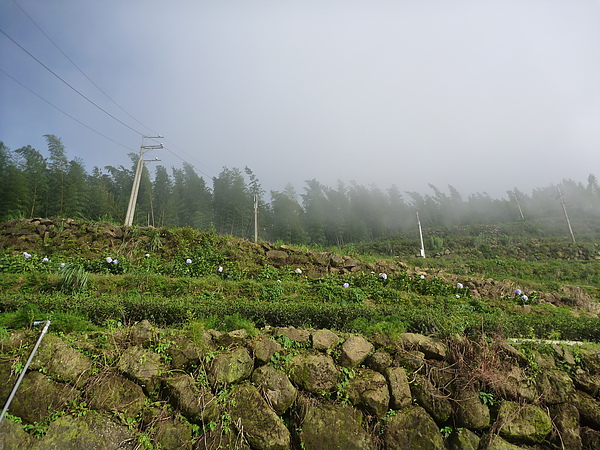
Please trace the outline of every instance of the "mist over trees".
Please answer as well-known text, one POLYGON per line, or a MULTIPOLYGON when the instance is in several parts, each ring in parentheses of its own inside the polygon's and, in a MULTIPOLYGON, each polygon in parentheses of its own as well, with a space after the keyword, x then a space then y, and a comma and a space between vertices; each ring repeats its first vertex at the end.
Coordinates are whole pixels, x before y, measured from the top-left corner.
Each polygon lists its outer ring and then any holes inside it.
MULTIPOLYGON (((472 194, 465 198, 452 186, 447 186, 447 192, 431 184, 429 193, 403 192, 395 185, 384 190, 374 185, 339 182, 333 187, 325 185, 315 179, 307 180, 299 193, 290 183, 280 191, 265 192, 257 176, 247 167, 243 169, 224 167, 217 176, 208 181, 198 175, 191 164, 184 163, 182 168, 154 167, 153 178, 145 166, 141 180, 133 224, 160 227, 190 227, 243 237, 253 237, 255 201, 258 212, 259 238, 297 244, 342 245, 354 242, 362 242, 403 233, 414 233, 417 210, 424 227, 432 227, 501 223, 562 216, 563 212, 558 193, 559 186, 572 218, 598 218, 600 210, 600 186, 596 176, 590 175, 585 183, 562 179, 560 184, 537 188, 528 195, 515 187, 502 199, 493 198, 485 193, 472 194)), ((119 166, 94 167, 88 174, 81 159, 69 159, 60 138, 46 134, 47 148, 45 155, 28 145, 12 151, 0 141, 0 220, 37 217, 56 217, 123 222, 129 199, 138 155, 130 153, 131 167, 119 166)))

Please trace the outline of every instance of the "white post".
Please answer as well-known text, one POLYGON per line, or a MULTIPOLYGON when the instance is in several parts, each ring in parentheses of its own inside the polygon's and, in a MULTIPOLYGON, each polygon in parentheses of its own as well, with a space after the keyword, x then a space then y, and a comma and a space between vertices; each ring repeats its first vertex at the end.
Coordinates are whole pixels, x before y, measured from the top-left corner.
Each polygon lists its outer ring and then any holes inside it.
POLYGON ((420 240, 421 246, 420 252, 420 256, 424 258, 426 257, 425 252, 423 238, 422 230, 418 212, 417 211, 416 215, 419 231, 420 240))
POLYGON ((254 242, 258 242, 258 198, 255 194, 254 199, 254 242))
POLYGON ((560 186, 557 186, 559 198, 561 202, 562 207, 565 217, 573 243, 576 243, 574 235, 570 222, 565 205, 565 204, 562 193, 560 189, 560 186))

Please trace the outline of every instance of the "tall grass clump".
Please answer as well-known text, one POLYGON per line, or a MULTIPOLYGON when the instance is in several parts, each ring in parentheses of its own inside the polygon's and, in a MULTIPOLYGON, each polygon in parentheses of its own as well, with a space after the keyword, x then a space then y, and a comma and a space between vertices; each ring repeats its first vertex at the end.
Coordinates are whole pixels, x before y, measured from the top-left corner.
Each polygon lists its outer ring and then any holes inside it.
POLYGON ((84 291, 87 287, 89 280, 89 276, 82 264, 69 263, 60 269, 60 276, 58 286, 60 291, 64 293, 72 293, 84 291))

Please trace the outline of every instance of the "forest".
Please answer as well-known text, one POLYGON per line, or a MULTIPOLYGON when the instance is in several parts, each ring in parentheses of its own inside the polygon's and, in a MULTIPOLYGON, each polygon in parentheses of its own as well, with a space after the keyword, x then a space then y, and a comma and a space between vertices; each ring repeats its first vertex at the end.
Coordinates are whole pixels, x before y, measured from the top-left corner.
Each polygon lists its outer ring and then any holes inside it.
MULTIPOLYGON (((213 229, 219 233, 248 238, 254 235, 255 200, 258 213, 259 239, 297 244, 336 245, 369 241, 405 233, 415 233, 417 211, 423 227, 443 227, 482 224, 496 224, 519 221, 561 217, 568 208, 569 215, 577 220, 597 219, 600 208, 600 187, 595 176, 591 173, 585 183, 566 179, 556 184, 538 188, 527 194, 515 187, 502 199, 493 198, 485 192, 472 194, 465 198, 450 184, 446 191, 430 184, 431 193, 407 192, 394 185, 386 189, 340 181, 334 187, 325 185, 314 179, 307 180, 299 193, 290 183, 280 191, 272 191, 267 195, 258 178, 250 168, 223 168, 221 172, 209 181, 199 176, 192 165, 184 162, 181 168, 156 166, 153 177, 145 166, 139 189, 134 225, 148 225, 156 227, 190 227, 204 231, 213 229)), ((36 217, 58 217, 122 223, 127 209, 138 155, 130 153, 131 167, 117 166, 95 167, 88 173, 83 160, 69 159, 61 138, 46 134, 47 147, 45 154, 28 145, 12 151, 0 141, 0 220, 36 217)))

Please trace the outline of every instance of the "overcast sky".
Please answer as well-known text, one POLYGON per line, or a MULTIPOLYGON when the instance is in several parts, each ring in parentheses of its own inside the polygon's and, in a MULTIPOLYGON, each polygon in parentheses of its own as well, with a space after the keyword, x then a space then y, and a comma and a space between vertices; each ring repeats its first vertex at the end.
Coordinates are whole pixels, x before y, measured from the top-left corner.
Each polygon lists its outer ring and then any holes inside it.
POLYGON ((393 183, 402 191, 429 193, 428 183, 445 191, 450 183, 464 196, 481 191, 500 198, 515 186, 526 193, 568 178, 585 183, 590 172, 600 177, 600 2, 589 0, 387 1, 137 0, 1 0, 0 9, 0 89, 0 140, 13 150, 29 144, 46 154, 45 133, 61 137, 69 158, 81 157, 89 173, 94 166, 131 166, 127 153, 138 152, 144 135, 161 134, 167 150, 151 151, 146 158, 158 157, 166 167, 180 167, 185 159, 209 182, 223 167, 251 168, 267 191, 282 190, 290 182, 300 194, 309 178, 334 187, 339 180, 388 189, 393 183), (61 50, 118 105, 107 98, 64 56, 61 50), (56 107, 80 121, 84 126, 58 111, 56 107), (6 35, 42 62, 37 62, 6 35), (64 84, 42 64, 73 87, 64 84))

